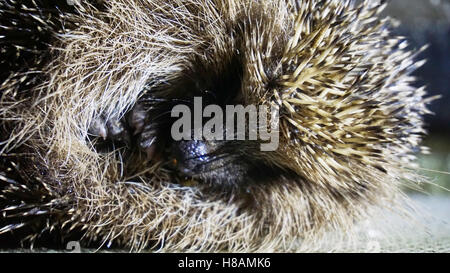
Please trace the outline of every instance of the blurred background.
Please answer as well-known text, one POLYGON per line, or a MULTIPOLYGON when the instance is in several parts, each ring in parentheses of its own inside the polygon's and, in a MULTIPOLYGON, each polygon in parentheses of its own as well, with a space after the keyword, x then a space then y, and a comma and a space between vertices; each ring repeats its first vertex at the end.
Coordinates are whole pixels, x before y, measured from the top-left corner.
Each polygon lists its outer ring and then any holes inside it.
MULTIPOLYGON (((425 171, 421 172, 430 178, 432 182, 450 190, 450 174, 444 174, 450 171, 450 0, 390 0, 384 14, 398 20, 401 24, 395 28, 395 34, 407 37, 411 48, 417 49, 426 44, 429 45, 428 49, 419 56, 424 59, 428 62, 414 74, 418 79, 417 86, 427 86, 428 96, 441 95, 440 99, 433 102, 428 108, 435 114, 426 116, 427 128, 430 134, 425 140, 424 144, 431 148, 431 155, 420 155, 419 162, 422 168, 439 172, 425 171)), ((450 192, 432 184, 424 186, 425 191, 434 195, 446 195, 450 196, 450 192)))

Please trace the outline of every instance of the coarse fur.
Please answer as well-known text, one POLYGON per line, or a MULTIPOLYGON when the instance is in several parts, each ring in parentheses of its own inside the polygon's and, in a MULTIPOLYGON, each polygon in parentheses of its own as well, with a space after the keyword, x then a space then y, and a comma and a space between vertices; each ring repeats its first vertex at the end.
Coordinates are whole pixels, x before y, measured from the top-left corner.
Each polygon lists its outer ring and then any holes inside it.
MULTIPOLYGON (((427 113, 425 91, 411 86, 415 79, 410 74, 422 64, 414 59, 417 53, 407 50, 405 40, 390 34, 390 20, 378 18, 384 5, 367 2, 357 5, 350 1, 288 0, 284 1, 220 0, 112 0, 93 4, 83 0, 56 8, 44 1, 36 1, 20 12, 14 4, 0 4, 0 12, 16 14, 30 25, 40 25, 38 41, 40 48, 28 48, 34 59, 18 67, 10 65, 8 73, 2 74, 0 110, 1 125, 0 204, 2 214, 0 234, 29 227, 29 239, 33 240, 46 232, 57 230, 66 235, 75 231, 82 236, 82 241, 112 244, 135 251, 148 248, 166 251, 271 251, 313 250, 313 243, 329 230, 349 231, 356 221, 366 218, 379 207, 388 207, 401 212, 403 196, 399 188, 402 181, 417 181, 413 162, 424 133, 422 115, 427 113), (149 159, 138 149, 126 145, 99 151, 100 140, 88 132, 97 119, 125 118, 139 102, 160 99, 190 98, 184 86, 206 86, 221 90, 226 82, 220 79, 229 75, 233 89, 220 92, 233 92, 233 103, 275 106, 280 112, 280 146, 276 152, 259 153, 250 146, 243 147, 254 161, 277 169, 265 179, 227 187, 209 177, 199 176, 208 182, 183 183, 175 179, 165 156, 149 159)), ((3 53, 18 49, 10 31, 2 37, 3 53)))

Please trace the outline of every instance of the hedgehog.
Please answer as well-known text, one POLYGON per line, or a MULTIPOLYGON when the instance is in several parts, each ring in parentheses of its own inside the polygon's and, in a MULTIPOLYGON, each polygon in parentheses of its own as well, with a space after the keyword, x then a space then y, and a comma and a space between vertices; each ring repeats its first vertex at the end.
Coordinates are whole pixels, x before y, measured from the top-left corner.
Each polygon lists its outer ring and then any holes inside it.
POLYGON ((346 235, 356 223, 370 217, 372 212, 384 208, 401 212, 405 197, 401 185, 417 181, 415 154, 426 149, 419 144, 425 134, 423 116, 428 113, 425 88, 414 87, 415 79, 411 74, 425 62, 415 58, 423 49, 411 51, 405 38, 392 36, 393 20, 380 17, 386 1, 298 0, 170 0, 52 1, 48 0, 20 1, 7 0, 0 3, 0 58, 2 66, 0 112, 0 235, 12 235, 14 241, 35 242, 47 235, 64 242, 73 237, 87 246, 119 247, 133 251, 287 251, 312 250, 315 243, 328 232, 346 235), (194 97, 201 97, 205 103, 220 105, 253 105, 273 107, 279 112, 279 147, 274 151, 260 151, 261 141, 208 140, 176 141, 171 138, 170 127, 174 121, 170 114, 174 105, 192 106, 194 97))

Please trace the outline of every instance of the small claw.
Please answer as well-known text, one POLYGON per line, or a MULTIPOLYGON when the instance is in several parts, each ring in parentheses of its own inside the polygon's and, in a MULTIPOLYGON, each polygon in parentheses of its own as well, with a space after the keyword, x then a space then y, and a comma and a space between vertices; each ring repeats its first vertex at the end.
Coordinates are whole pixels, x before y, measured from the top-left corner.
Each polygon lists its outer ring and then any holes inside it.
POLYGON ((108 131, 109 135, 114 138, 114 137, 118 136, 125 131, 125 129, 122 123, 118 120, 114 118, 110 119, 109 119, 106 124, 108 131))
POLYGON ((108 137, 112 140, 121 141, 129 144, 130 138, 126 129, 125 126, 122 121, 116 118, 110 118, 106 124, 108 132, 108 137))
POLYGON ((134 129, 133 135, 136 135, 142 132, 145 124, 145 121, 147 113, 144 108, 142 104, 137 104, 133 109, 128 117, 128 122, 130 126, 134 129))
POLYGON ((89 133, 95 136, 97 136, 101 137, 105 140, 106 140, 108 133, 106 125, 103 119, 101 118, 97 118, 93 120, 88 130, 89 133))
POLYGON ((107 136, 107 131, 105 127, 101 127, 101 129, 99 133, 99 136, 102 137, 103 140, 106 140, 107 136))

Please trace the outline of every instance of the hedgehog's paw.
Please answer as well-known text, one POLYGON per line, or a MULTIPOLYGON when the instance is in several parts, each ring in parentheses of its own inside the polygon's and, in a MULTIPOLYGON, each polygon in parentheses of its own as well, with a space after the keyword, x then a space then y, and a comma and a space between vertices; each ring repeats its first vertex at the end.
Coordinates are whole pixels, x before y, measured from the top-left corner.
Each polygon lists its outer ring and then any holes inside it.
POLYGON ((99 117, 101 118, 96 118, 92 121, 88 130, 89 135, 96 137, 100 137, 104 139, 102 140, 106 140, 108 135, 107 126, 106 127, 106 122, 103 118, 99 117))
POLYGON ((112 117, 108 119, 103 116, 96 118, 92 121, 90 126, 87 132, 92 136, 100 138, 104 141, 116 143, 120 143, 128 145, 130 142, 129 129, 128 131, 127 125, 124 121, 119 119, 116 117, 112 117))
POLYGON ((127 119, 129 127, 133 130, 133 136, 136 136, 138 139, 138 143, 139 149, 145 153, 149 159, 153 159, 155 156, 159 133, 157 128, 157 124, 148 119, 148 113, 142 104, 137 104, 132 110, 129 114, 127 119))
POLYGON ((142 129, 142 133, 140 134, 139 143, 139 148, 146 153, 147 157, 151 159, 155 156, 157 144, 158 136, 158 132, 155 126, 151 123, 145 125, 142 129))
POLYGON ((146 110, 143 105, 138 104, 121 119, 120 120, 117 116, 106 119, 103 115, 93 120, 88 130, 89 136, 95 138, 95 147, 97 151, 110 151, 120 147, 126 147, 132 149, 138 150, 145 153, 148 159, 154 159, 158 144, 162 145, 160 137, 159 138, 158 124, 150 121, 146 110))
POLYGON ((131 111, 128 115, 127 121, 130 128, 133 130, 132 135, 135 136, 139 134, 143 131, 145 125, 145 121, 147 116, 147 112, 142 104, 137 104, 131 111))

